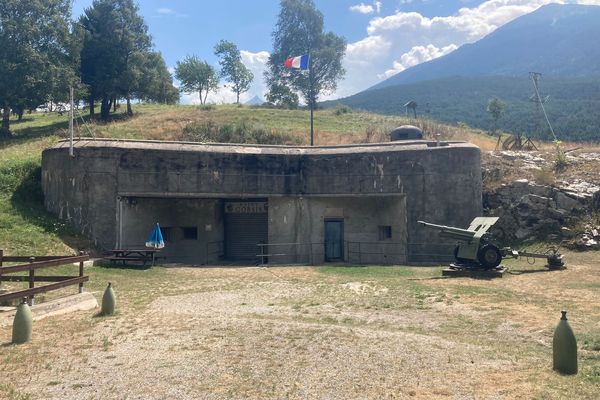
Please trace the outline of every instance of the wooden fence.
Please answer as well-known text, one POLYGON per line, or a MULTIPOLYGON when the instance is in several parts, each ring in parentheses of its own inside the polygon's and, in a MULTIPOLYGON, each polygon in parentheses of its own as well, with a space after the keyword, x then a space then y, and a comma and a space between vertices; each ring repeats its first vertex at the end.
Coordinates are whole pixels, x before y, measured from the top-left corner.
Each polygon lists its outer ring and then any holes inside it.
POLYGON ((33 305, 35 295, 55 290, 73 285, 79 285, 79 293, 83 292, 83 283, 88 281, 89 277, 84 275, 84 262, 89 260, 89 255, 81 253, 79 256, 3 256, 3 250, 0 250, 0 283, 4 281, 17 282, 28 282, 29 287, 28 289, 2 294, 0 294, 0 304, 12 300, 22 298, 27 298, 30 305, 33 305), (65 265, 73 264, 79 262, 79 274, 76 276, 46 276, 36 275, 36 270, 65 265), (27 262, 27 263, 3 267, 3 262, 27 262), (35 282, 54 282, 46 285, 36 287, 35 282), (19 275, 7 276, 11 274, 28 271, 28 275, 19 275))

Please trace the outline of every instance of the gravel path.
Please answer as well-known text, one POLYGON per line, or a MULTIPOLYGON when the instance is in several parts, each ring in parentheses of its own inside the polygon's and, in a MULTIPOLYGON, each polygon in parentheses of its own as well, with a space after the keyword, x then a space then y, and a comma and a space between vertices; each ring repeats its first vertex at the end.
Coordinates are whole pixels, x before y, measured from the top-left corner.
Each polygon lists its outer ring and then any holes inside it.
MULTIPOLYGON (((441 301, 434 297, 426 298, 424 307, 406 306, 413 301, 413 294, 386 284, 384 280, 373 281, 325 279, 312 269, 258 269, 232 270, 198 270, 190 273, 202 282, 195 292, 188 280, 189 293, 158 297, 140 310, 121 310, 117 317, 91 318, 89 313, 78 313, 40 321, 34 341, 22 348, 40 362, 27 366, 19 364, 19 352, 13 349, 9 362, 18 367, 0 372, 9 379, 3 389, 15 387, 36 399, 378 399, 386 398, 431 399, 498 399, 529 398, 540 384, 532 376, 547 379, 552 376, 547 360, 532 354, 505 353, 483 340, 472 340, 480 335, 532 342, 534 346, 549 346, 543 339, 547 333, 520 324, 519 317, 495 322, 493 326, 473 325, 473 337, 469 337, 469 320, 490 320, 497 312, 466 301, 441 301), (366 303, 374 299, 384 306, 372 308, 366 303), (386 301, 396 300, 388 309, 386 301)), ((440 280, 429 284, 442 287, 454 283, 440 280)), ((534 281, 528 276, 523 281, 528 290, 534 281)), ((501 288, 508 281, 495 281, 492 285, 501 288)), ((1 330, 2 343, 9 332, 1 330)))

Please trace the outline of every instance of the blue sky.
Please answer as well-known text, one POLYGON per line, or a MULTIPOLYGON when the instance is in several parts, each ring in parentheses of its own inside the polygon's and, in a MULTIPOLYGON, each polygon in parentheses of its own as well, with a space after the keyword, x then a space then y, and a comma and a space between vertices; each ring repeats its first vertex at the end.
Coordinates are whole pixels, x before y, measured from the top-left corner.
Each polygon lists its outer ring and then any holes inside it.
MULTIPOLYGON (((325 29, 347 38, 348 46, 344 64, 347 71, 346 78, 338 84, 338 91, 321 96, 325 99, 337 98, 350 95, 365 89, 411 66, 447 54, 463 44, 476 41, 500 26, 547 3, 554 2, 574 2, 600 5, 600 0, 565 1, 561 0, 392 0, 367 1, 343 0, 315 0, 316 7, 324 14, 325 29)), ((242 101, 257 95, 263 98, 266 89, 262 79, 265 61, 271 49, 271 33, 275 25, 279 8, 279 0, 140 0, 138 4, 148 26, 156 49, 161 52, 170 69, 187 55, 194 54, 217 66, 212 47, 221 39, 232 41, 242 50, 243 62, 254 72, 255 81, 250 91, 242 97, 242 101)), ((209 96, 209 101, 218 103, 234 101, 234 94, 223 88, 209 96)), ((73 10, 75 19, 82 14, 85 8, 91 6, 93 0, 75 0, 73 10)), ((183 95, 182 102, 194 102, 196 95, 183 95)))

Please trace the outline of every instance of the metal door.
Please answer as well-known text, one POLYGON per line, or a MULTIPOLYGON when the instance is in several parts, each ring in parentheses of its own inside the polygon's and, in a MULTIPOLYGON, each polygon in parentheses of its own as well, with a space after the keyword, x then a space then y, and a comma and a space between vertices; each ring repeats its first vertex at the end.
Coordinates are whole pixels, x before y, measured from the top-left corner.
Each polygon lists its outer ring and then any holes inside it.
POLYGON ((268 239, 268 225, 267 202, 253 201, 255 202, 225 202, 225 255, 228 260, 239 261, 257 260, 257 255, 259 251, 257 244, 262 243, 267 243, 268 239))
POLYGON ((338 261, 343 260, 344 251, 343 246, 344 242, 343 227, 343 220, 325 220, 325 261, 338 261))

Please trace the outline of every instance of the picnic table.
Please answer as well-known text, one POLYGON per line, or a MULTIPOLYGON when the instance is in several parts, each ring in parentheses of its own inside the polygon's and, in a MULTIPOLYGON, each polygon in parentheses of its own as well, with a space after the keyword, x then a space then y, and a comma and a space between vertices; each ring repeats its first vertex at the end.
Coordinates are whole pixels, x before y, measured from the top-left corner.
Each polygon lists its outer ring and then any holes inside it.
POLYGON ((155 249, 114 249, 110 251, 113 254, 105 258, 112 262, 122 262, 124 266, 128 262, 142 262, 144 267, 148 261, 153 266, 156 259, 156 253, 161 250, 155 249))

